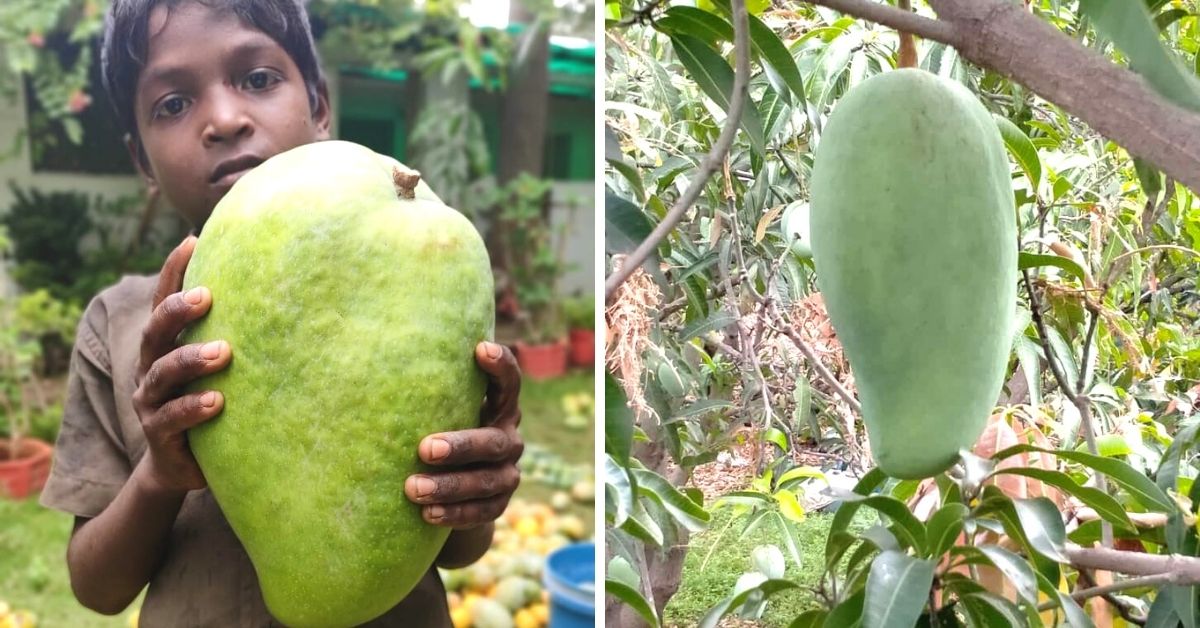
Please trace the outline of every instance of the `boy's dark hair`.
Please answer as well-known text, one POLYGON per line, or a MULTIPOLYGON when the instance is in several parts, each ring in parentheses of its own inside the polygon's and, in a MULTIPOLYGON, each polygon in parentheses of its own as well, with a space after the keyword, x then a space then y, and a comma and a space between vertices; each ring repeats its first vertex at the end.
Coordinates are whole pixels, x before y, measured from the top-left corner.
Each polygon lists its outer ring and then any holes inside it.
POLYGON ((280 45, 291 57, 299 69, 306 86, 311 111, 315 112, 318 104, 318 86, 322 79, 316 51, 307 14, 302 0, 113 0, 106 18, 101 50, 101 64, 103 84, 119 120, 133 139, 138 141, 134 99, 138 78, 146 62, 150 13, 159 5, 166 5, 168 12, 184 2, 196 2, 215 10, 232 12, 244 23, 264 33, 280 45))

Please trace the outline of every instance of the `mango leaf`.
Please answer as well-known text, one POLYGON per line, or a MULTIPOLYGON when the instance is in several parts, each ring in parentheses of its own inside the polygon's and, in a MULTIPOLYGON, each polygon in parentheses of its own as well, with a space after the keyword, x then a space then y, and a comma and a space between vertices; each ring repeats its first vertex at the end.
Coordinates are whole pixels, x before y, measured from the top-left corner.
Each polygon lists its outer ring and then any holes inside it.
POLYGON ((1070 628, 1095 628, 1095 625, 1074 599, 1060 590, 1049 580, 1038 574, 1039 589, 1049 597, 1059 602, 1059 608, 1063 611, 1066 621, 1058 625, 1066 626, 1070 628))
POLYGON ((864 605, 866 593, 865 589, 861 589, 832 609, 826 618, 823 628, 846 628, 858 625, 863 615, 864 605))
POLYGON ((915 625, 927 600, 933 580, 935 565, 933 561, 914 558, 900 551, 889 550, 882 553, 873 561, 867 581, 863 621, 864 628, 907 628, 915 625))
POLYGON ((653 608, 640 592, 621 581, 610 579, 605 579, 605 593, 614 596, 636 611, 652 628, 657 628, 660 624, 653 608))
POLYGON ((713 607, 697 624, 698 628, 715 628, 720 620, 733 609, 740 607, 749 598, 756 593, 760 593, 765 600, 774 594, 783 591, 799 588, 798 584, 790 580, 778 579, 768 579, 757 585, 732 596, 726 598, 713 607))
POLYGON ((817 479, 826 480, 825 474, 818 469, 811 467, 795 467, 786 472, 777 479, 776 484, 779 487, 784 487, 789 483, 796 480, 809 479, 817 479))
POLYGON ((1092 455, 1088 453, 1065 450, 1050 450, 1022 444, 1014 446, 997 453, 992 459, 999 460, 1024 452, 1037 451, 1053 454, 1058 457, 1073 461, 1105 474, 1110 479, 1121 486, 1139 503, 1148 510, 1159 512, 1172 513, 1176 512, 1178 506, 1150 478, 1120 460, 1092 455))
POLYGON ((780 535, 784 542, 793 561, 798 568, 803 568, 803 563, 802 554, 797 540, 794 526, 781 513, 766 511, 772 516, 780 535))
MULTIPOLYGON (((846 532, 859 507, 860 502, 847 502, 838 508, 831 523, 826 545, 826 560, 828 564, 830 557, 836 546, 835 539, 838 532, 846 532)), ((857 495, 869 495, 887 480, 886 474, 878 468, 873 468, 860 479, 853 490, 857 495)))
POLYGON ((1037 580, 1034 571, 1027 561, 1013 552, 996 545, 981 545, 977 546, 960 546, 953 549, 952 554, 967 557, 969 562, 983 562, 999 569, 1012 583, 1020 597, 1033 605, 1038 604, 1037 587, 1037 580))
MULTIPOLYGON (((723 110, 728 112, 734 80, 734 71, 724 59, 700 40, 689 35, 677 34, 670 37, 678 58, 704 93, 723 110)), ((745 105, 742 111, 740 126, 746 133, 756 153, 761 157, 766 157, 766 145, 761 117, 753 100, 747 91, 745 105)))
MULTIPOLYGON (((618 195, 606 185, 605 190, 605 236, 606 252, 610 254, 629 253, 648 237, 653 228, 649 220, 641 210, 628 200, 618 195)), ((657 252, 652 252, 642 267, 653 275, 661 276, 657 252)))
POLYGON ((682 342, 686 342, 698 336, 701 336, 711 331, 719 330, 735 323, 739 320, 738 316, 725 310, 720 310, 712 313, 707 319, 694 322, 683 329, 679 334, 678 339, 682 342))
POLYGON ((966 505, 961 503, 948 503, 932 515, 926 524, 927 549, 925 553, 926 557, 937 558, 952 548, 963 528, 963 520, 969 511, 966 505))
POLYGON ((606 162, 628 181, 636 195, 639 202, 645 201, 646 197, 645 190, 640 175, 635 167, 622 159, 618 160, 610 160, 606 162))
POLYGON ((804 107, 806 99, 803 79, 794 58, 775 32, 756 17, 749 16, 749 32, 753 49, 759 55, 765 72, 774 89, 790 103, 798 107, 804 107), (788 96, 789 92, 795 96, 794 100, 788 96))
POLYGON ((779 505, 780 511, 787 519, 799 523, 805 520, 805 513, 796 496, 792 491, 785 489, 781 489, 775 492, 774 497, 779 505))
POLYGON ((1037 254, 1025 252, 1019 252, 1018 257, 1018 271, 1036 267, 1049 266, 1055 266, 1065 271, 1074 277, 1082 281, 1085 276, 1085 272, 1081 266, 1072 260, 1068 258, 1056 255, 1037 254))
POLYGON ((1150 164, 1143 159, 1135 157, 1133 161, 1135 168, 1135 172, 1141 185, 1144 194, 1149 198, 1153 198, 1162 190, 1162 180, 1161 173, 1150 164))
POLYGON ((883 495, 874 495, 867 497, 852 495, 846 495, 838 512, 852 504, 869 507, 888 517, 895 525, 895 530, 905 543, 916 551, 918 555, 924 554, 926 542, 926 533, 924 524, 916 518, 904 503, 892 497, 883 495))
POLYGON ((643 469, 631 469, 632 474, 638 485, 638 491, 642 494, 661 503, 664 508, 674 519, 678 523, 693 532, 704 529, 712 517, 704 508, 682 493, 663 477, 655 472, 643 469))
POLYGON ((624 392, 611 373, 605 373, 605 451, 623 466, 627 466, 632 443, 633 423, 632 413, 628 406, 624 392))
POLYGON ((1079 5, 1080 12, 1089 18, 1099 32, 1115 43, 1129 59, 1131 68, 1143 76, 1158 93, 1180 106, 1200 112, 1200 87, 1195 76, 1185 70, 1170 51, 1160 41, 1159 34, 1145 5, 1140 2, 1116 2, 1109 0, 1080 0, 1079 5))
POLYGON ((1037 151, 1033 144, 1023 131, 1015 124, 1005 117, 993 114, 994 118, 1004 142, 1009 151, 1025 173, 1030 182, 1032 192, 1036 194, 1040 184, 1042 167, 1037 151))
POLYGON ((1049 498, 1039 497, 1030 499, 1013 499, 1012 503, 1030 544, 1045 556, 1059 562, 1069 562, 1063 551, 1066 539, 1065 526, 1056 505, 1049 498))
POLYGON ((635 500, 633 508, 629 516, 619 528, 625 532, 647 543, 660 548, 664 541, 663 532, 661 528, 645 508, 641 500, 635 500))
POLYGON ((1123 507, 1111 496, 1096 488, 1080 485, 1065 473, 1044 469, 1025 467, 1014 467, 1012 468, 998 469, 992 476, 1003 474, 1016 475, 1033 478, 1059 489, 1077 498, 1086 505, 1094 509, 1101 518, 1115 525, 1133 530, 1134 526, 1123 507))
POLYGON ((1160 31, 1164 30, 1175 22, 1191 14, 1188 10, 1180 8, 1176 8, 1165 11, 1155 16, 1154 20, 1156 28, 1160 31))
POLYGON ((1006 626, 1015 627, 1028 625, 1028 621, 1020 614, 1020 610, 1009 600, 989 592, 984 591, 958 596, 961 602, 969 624, 973 628, 991 628, 995 626, 1006 626))
POLYGON ((777 428, 771 427, 763 435, 764 440, 773 444, 779 448, 783 452, 789 451, 788 441, 787 437, 782 431, 777 428))
POLYGON ((734 37, 733 27, 729 22, 710 12, 688 6, 672 6, 658 19, 654 22, 655 28, 669 35, 676 34, 690 35, 704 41, 716 50, 719 41, 732 41, 734 37))
POLYGON ((610 504, 614 506, 614 516, 612 524, 615 528, 621 526, 627 519, 634 509, 634 486, 627 469, 616 462, 611 455, 606 455, 605 460, 605 475, 606 509, 610 504), (614 494, 610 497, 606 496, 610 491, 614 494))
POLYGON ((788 626, 788 628, 820 628, 824 625, 828 612, 822 609, 809 610, 802 613, 795 618, 788 626))
MULTIPOLYGON (((1096 437, 1096 442, 1098 454, 1103 457, 1109 457, 1126 456, 1134 453, 1126 437, 1121 434, 1105 434, 1096 437)), ((1087 452, 1089 449, 1087 443, 1080 443, 1075 450, 1081 452, 1087 452)))
POLYGON ((699 416, 721 409, 732 408, 736 405, 728 400, 714 399, 702 399, 681 408, 668 422, 674 422, 685 418, 699 416))

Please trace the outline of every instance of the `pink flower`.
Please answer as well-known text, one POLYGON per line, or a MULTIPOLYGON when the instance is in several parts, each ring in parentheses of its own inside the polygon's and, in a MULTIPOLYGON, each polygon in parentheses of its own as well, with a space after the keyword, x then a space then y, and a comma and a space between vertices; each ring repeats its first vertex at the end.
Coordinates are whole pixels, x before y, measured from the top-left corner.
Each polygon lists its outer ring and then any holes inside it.
POLYGON ((92 100, 90 96, 81 90, 77 90, 71 94, 68 103, 68 109, 73 113, 77 114, 83 111, 91 104, 92 100))
POLYGON ((28 34, 26 39, 29 44, 37 48, 41 48, 44 46, 45 42, 43 35, 39 32, 35 31, 28 34))

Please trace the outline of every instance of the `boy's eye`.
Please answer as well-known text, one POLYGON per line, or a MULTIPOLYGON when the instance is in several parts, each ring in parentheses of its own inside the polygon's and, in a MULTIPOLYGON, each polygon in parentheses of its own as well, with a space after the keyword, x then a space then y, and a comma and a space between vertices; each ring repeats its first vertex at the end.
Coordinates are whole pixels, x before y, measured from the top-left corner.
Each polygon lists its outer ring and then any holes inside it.
POLYGON ((260 90, 268 88, 281 80, 272 73, 265 70, 257 70, 250 73, 244 80, 244 84, 248 89, 260 90))
POLYGON ((185 111, 187 106, 187 102, 184 98, 177 96, 172 96, 160 102, 154 113, 154 117, 174 117, 179 115, 185 111))

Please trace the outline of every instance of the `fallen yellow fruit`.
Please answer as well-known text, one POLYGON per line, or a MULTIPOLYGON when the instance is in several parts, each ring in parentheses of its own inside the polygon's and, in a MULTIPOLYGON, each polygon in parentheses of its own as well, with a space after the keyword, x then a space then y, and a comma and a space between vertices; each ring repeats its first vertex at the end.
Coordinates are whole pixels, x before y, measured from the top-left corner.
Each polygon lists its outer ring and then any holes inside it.
POLYGON ((459 607, 451 610, 450 615, 454 628, 470 628, 472 621, 471 613, 469 609, 465 607, 459 607))
POLYGON ((514 619, 515 628, 539 628, 539 623, 536 618, 529 609, 523 608, 515 612, 514 619))

